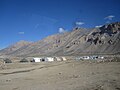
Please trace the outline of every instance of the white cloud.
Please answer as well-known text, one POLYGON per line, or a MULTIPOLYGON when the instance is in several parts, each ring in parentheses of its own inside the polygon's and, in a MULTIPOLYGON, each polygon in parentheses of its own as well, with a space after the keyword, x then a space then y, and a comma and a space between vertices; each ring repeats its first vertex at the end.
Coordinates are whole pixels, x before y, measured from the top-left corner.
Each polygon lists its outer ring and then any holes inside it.
POLYGON ((95 28, 99 28, 103 26, 101 25, 97 25, 99 26, 95 26, 95 28))
POLYGON ((25 34, 25 32, 18 32, 18 34, 25 34))
POLYGON ((65 33, 67 31, 63 29, 64 28, 59 28, 59 33, 65 33))
POLYGON ((108 16, 103 19, 113 20, 112 19, 116 16, 111 15, 108 16))
POLYGON ((78 25, 82 25, 86 23, 82 22, 77 22, 74 24, 78 25))

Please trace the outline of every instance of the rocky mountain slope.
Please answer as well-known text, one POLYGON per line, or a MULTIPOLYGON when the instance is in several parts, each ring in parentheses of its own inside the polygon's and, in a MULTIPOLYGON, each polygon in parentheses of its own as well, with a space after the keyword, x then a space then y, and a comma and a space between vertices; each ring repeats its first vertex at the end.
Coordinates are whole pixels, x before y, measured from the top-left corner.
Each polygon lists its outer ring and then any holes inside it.
POLYGON ((67 32, 62 34, 57 34, 50 36, 49 36, 44 39, 34 43, 22 41, 15 44, 0 51, 1 56, 2 55, 17 56, 38 56, 43 55, 52 56, 69 55, 76 55, 93 54, 120 54, 120 22, 116 22, 116 23, 107 24, 102 26, 103 27, 90 29, 78 28, 74 28, 71 32, 67 32))
POLYGON ((5 55, 14 53, 15 51, 25 47, 28 45, 29 45, 33 42, 29 42, 22 40, 18 42, 0 51, 0 53, 4 55, 5 53, 5 55))

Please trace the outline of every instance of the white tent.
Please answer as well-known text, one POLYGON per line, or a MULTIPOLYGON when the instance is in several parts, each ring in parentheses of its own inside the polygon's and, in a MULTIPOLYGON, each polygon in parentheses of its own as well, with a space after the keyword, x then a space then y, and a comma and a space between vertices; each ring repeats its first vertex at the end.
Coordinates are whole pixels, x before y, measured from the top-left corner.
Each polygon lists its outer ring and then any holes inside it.
POLYGON ((83 59, 87 60, 91 58, 88 56, 83 56, 83 59))
POLYGON ((42 58, 33 58, 33 61, 36 62, 41 62, 42 60, 42 58))
POLYGON ((58 57, 53 57, 57 60, 55 61, 62 61, 62 58, 58 57))
POLYGON ((68 60, 64 57, 62 57, 63 61, 64 61, 68 60))
POLYGON ((46 57, 45 60, 46 61, 50 61, 48 62, 54 61, 54 58, 50 57, 46 57))

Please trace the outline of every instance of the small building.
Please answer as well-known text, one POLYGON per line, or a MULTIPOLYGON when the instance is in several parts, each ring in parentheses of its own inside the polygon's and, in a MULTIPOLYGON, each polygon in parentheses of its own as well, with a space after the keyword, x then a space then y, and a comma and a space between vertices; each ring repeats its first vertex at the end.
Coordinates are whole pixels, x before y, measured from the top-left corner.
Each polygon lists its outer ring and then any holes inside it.
POLYGON ((104 57, 102 56, 91 56, 91 59, 97 59, 95 60, 100 59, 104 59, 104 57))
POLYGON ((64 57, 62 57, 62 60, 64 61, 68 60, 64 57))
POLYGON ((33 62, 39 62, 44 61, 44 58, 33 58, 33 62))
POLYGON ((55 60, 54 59, 53 57, 45 57, 45 59, 44 57, 45 61, 51 62, 55 60))
POLYGON ((104 59, 104 57, 102 56, 97 57, 100 59, 104 59))
POLYGON ((54 60, 57 61, 63 61, 63 58, 59 57, 54 57, 54 60))
POLYGON ((83 56, 83 59, 87 60, 91 58, 88 56, 83 56))

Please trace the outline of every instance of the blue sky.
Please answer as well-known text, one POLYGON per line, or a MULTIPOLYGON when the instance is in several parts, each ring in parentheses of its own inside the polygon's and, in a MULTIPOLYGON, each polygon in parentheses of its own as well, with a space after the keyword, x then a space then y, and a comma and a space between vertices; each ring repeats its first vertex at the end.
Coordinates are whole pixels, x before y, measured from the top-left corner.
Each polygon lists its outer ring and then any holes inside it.
POLYGON ((61 33, 66 31, 70 31, 73 27, 77 26, 86 28, 90 28, 112 22, 120 21, 120 0, 0 0, 0 49, 10 45, 18 41, 22 40, 33 41, 37 41, 42 39, 46 37, 47 36, 57 33, 61 33))

